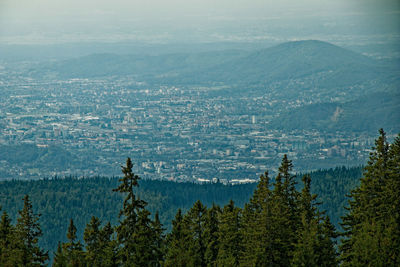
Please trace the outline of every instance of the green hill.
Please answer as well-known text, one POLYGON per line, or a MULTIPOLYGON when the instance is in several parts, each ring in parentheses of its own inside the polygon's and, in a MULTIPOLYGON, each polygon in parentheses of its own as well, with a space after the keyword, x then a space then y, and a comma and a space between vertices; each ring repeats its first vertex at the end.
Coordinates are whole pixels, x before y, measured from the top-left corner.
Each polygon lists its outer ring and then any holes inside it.
POLYGON ((374 93, 355 100, 343 103, 321 103, 303 106, 281 114, 271 121, 270 127, 283 130, 307 130, 316 129, 320 131, 329 131, 368 132, 372 134, 378 129, 383 127, 389 132, 396 133, 400 131, 400 94, 396 93, 374 93))
MULTIPOLYGON (((81 236, 85 226, 93 215, 98 217, 104 222, 109 221, 115 225, 123 199, 121 195, 111 191, 119 184, 117 178, 103 178, 99 177, 80 179, 76 178, 52 179, 29 181, 14 180, 0 182, 0 205, 3 211, 7 211, 14 221, 23 204, 22 199, 26 193, 30 196, 35 212, 42 214, 40 221, 44 235, 41 241, 44 248, 52 250, 57 247, 57 241, 65 241, 65 234, 67 230, 69 219, 73 219, 78 229, 78 236, 81 236)), ((140 180, 140 185, 136 192, 140 197, 148 202, 149 211, 153 214, 158 210, 161 220, 167 229, 171 227, 170 223, 174 217, 178 208, 188 210, 196 200, 201 200, 208 208, 214 203, 224 207, 232 198, 237 206, 242 207, 249 199, 255 188, 256 184, 245 184, 232 186, 219 183, 212 184, 177 183, 168 181, 146 180, 140 180)), ((312 184, 311 190, 319 195, 318 199, 323 201, 322 210, 326 210, 332 221, 337 226, 340 218, 344 213, 344 206, 347 200, 346 195, 357 184, 361 175, 361 168, 342 168, 311 172, 312 184)), ((296 178, 301 185, 300 175, 296 178)))

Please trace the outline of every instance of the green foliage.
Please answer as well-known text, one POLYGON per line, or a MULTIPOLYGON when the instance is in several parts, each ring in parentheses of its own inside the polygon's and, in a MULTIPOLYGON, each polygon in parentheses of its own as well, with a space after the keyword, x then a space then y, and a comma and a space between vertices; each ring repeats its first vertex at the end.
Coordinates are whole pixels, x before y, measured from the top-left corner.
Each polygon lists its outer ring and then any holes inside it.
POLYGON ((20 260, 18 264, 25 266, 42 266, 48 259, 48 253, 43 251, 38 245, 38 238, 42 235, 42 231, 38 222, 40 215, 34 214, 33 211, 31 202, 28 195, 26 195, 23 200, 24 200, 24 204, 23 208, 19 213, 19 218, 17 219, 17 223, 15 227, 15 233, 14 237, 17 243, 16 257, 20 260))
POLYGON ((349 132, 367 132, 372 133, 382 126, 389 131, 395 133, 400 131, 400 117, 396 115, 400 112, 399 94, 396 90, 395 92, 386 92, 372 93, 356 99, 342 103, 317 103, 303 106, 283 113, 270 122, 270 127, 286 131, 297 130, 316 129, 322 132, 334 132, 338 131, 349 132))
MULTIPOLYGON (((312 177, 318 178, 314 190, 326 193, 331 183, 336 185, 329 189, 337 194, 336 188, 344 184, 348 187, 359 173, 359 168, 348 169, 342 168, 316 172, 302 176, 303 188, 299 192, 296 177, 292 172, 292 162, 284 155, 276 177, 271 181, 267 171, 262 175, 250 199, 241 210, 232 200, 222 209, 214 203, 209 209, 198 199, 185 214, 179 209, 175 216, 170 233, 165 236, 163 224, 157 211, 153 219, 142 196, 148 196, 154 200, 185 201, 169 197, 175 192, 168 182, 150 190, 138 191, 139 177, 133 173, 131 159, 127 159, 126 166, 122 167, 123 176, 116 186, 116 179, 101 179, 85 180, 71 179, 50 181, 57 183, 81 184, 92 189, 85 197, 94 197, 93 191, 103 193, 102 185, 113 186, 118 193, 107 193, 102 197, 111 196, 122 204, 118 221, 115 228, 110 221, 103 226, 99 217, 92 216, 83 233, 83 244, 73 219, 70 219, 65 242, 59 242, 54 257, 53 266, 272 266, 335 266, 339 265, 336 248, 337 233, 334 226, 324 211, 320 211, 320 199, 313 191, 312 177), (167 191, 166 196, 160 194, 162 190, 167 191), (334 180, 336 173, 340 179, 334 180)), ((344 239, 341 245, 341 265, 346 266, 399 266, 400 226, 400 176, 400 135, 391 146, 386 141, 385 133, 381 130, 375 149, 372 153, 359 187, 351 192, 348 213, 343 217, 344 239)), ((0 264, 6 266, 42 266, 49 257, 39 245, 39 238, 42 234, 38 215, 34 212, 30 199, 26 195, 15 226, 5 211, 0 223, 0 264)), ((185 194, 191 193, 190 188, 210 190, 207 194, 221 192, 226 197, 236 190, 253 188, 249 186, 240 186, 172 184, 187 190, 185 194)), ((14 186, 22 192, 22 182, 12 181, 2 184, 7 191, 14 186)), ((49 181, 23 182, 28 185, 48 185, 49 181)), ((153 181, 142 181, 141 185, 153 186, 158 184, 153 181)), ((336 203, 342 202, 343 198, 334 198, 336 203)), ((189 200, 195 196, 183 195, 189 200)), ((58 187, 68 193, 75 192, 58 187)), ((83 193, 76 190, 77 196, 83 193)))
MULTIPOLYGON (((51 256, 56 251, 58 242, 67 242, 66 234, 69 222, 64 218, 72 218, 77 229, 77 235, 81 242, 86 225, 94 215, 103 222, 110 222, 112 226, 118 224, 118 213, 123 203, 123 196, 112 191, 118 184, 118 178, 95 177, 82 179, 71 177, 67 177, 62 179, 58 178, 33 181, 24 181, 16 180, 0 182, 0 204, 8 213, 11 220, 15 221, 22 204, 20 200, 27 193, 30 197, 35 213, 41 213, 40 221, 43 234, 39 241, 40 246, 46 250, 52 251, 51 256)), ((213 202, 219 205, 227 204, 231 198, 236 202, 238 206, 243 206, 254 190, 255 184, 248 184, 232 186, 219 183, 213 184, 177 183, 168 181, 140 180, 140 187, 134 187, 135 194, 148 202, 148 210, 153 214, 159 211, 159 220, 169 232, 172 227, 171 222, 179 208, 186 212, 196 200, 200 200, 207 205, 211 206, 213 202)))
POLYGON ((41 228, 38 222, 40 215, 34 213, 33 211, 31 202, 27 194, 25 195, 23 208, 19 212, 19 216, 15 226, 12 225, 11 221, 6 212, 3 213, 0 225, 0 262, 2 266, 45 266, 45 263, 48 259, 48 253, 41 249, 38 244, 39 238, 42 234, 41 228))
POLYGON ((348 213, 343 217, 343 225, 345 238, 341 246, 341 259, 344 266, 396 266, 400 265, 400 253, 398 249, 400 246, 400 219, 399 205, 400 187, 399 156, 400 136, 397 137, 392 145, 387 144, 385 132, 381 128, 379 137, 375 143, 375 150, 371 153, 369 161, 359 187, 351 192, 351 199, 349 203, 348 213))
POLYGON ((223 208, 220 218, 218 236, 218 240, 219 246, 216 263, 217 266, 239 266, 240 253, 243 249, 242 240, 242 235, 241 228, 242 230, 241 219, 241 209, 235 206, 232 200, 223 208))
POLYGON ((167 248, 165 259, 165 266, 173 266, 182 267, 188 265, 189 259, 186 253, 186 243, 188 240, 188 234, 184 227, 183 217, 181 209, 178 210, 172 223, 172 231, 168 234, 166 238, 167 244, 167 248))
POLYGON ((77 240, 77 236, 76 234, 77 230, 72 219, 70 219, 70 222, 67 233, 67 237, 68 241, 67 242, 62 244, 62 253, 65 257, 65 261, 67 265, 68 266, 72 266, 76 267, 85 266, 85 261, 84 257, 83 246, 79 240, 77 240))
POLYGON ((16 259, 14 254, 14 250, 16 249, 14 237, 15 227, 11 224, 11 220, 8 216, 7 212, 3 212, 1 219, 0 228, 0 265, 3 266, 9 266, 16 265, 16 259))
POLYGON ((138 186, 139 176, 135 175, 132 170, 133 165, 129 157, 125 166, 122 167, 122 171, 125 176, 119 180, 121 183, 114 191, 124 194, 125 198, 123 203, 123 207, 120 211, 120 222, 116 229, 119 248, 119 254, 121 262, 125 265, 130 266, 144 266, 148 265, 157 266, 159 265, 160 256, 158 251, 157 242, 155 240, 159 241, 160 237, 155 235, 161 235, 162 233, 159 228, 156 230, 152 227, 155 223, 149 218, 150 212, 144 208, 148 204, 136 196, 133 188, 138 186))

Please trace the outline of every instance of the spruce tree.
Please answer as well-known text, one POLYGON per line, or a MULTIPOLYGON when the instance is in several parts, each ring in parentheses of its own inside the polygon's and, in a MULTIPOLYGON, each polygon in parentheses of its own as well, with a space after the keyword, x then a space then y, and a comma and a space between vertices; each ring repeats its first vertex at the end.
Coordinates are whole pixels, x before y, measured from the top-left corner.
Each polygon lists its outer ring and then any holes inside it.
POLYGON ((207 210, 206 220, 204 225, 205 229, 204 234, 206 246, 205 255, 204 254, 205 260, 205 266, 215 266, 219 248, 219 242, 218 238, 219 232, 219 218, 221 211, 220 207, 214 204, 211 208, 207 210))
POLYGON ((23 208, 19 212, 19 216, 17 219, 17 223, 15 227, 15 239, 17 243, 17 248, 15 256, 16 256, 20 264, 24 266, 44 266, 46 261, 48 260, 48 253, 41 249, 38 244, 39 238, 42 234, 39 222, 40 214, 34 214, 32 205, 28 195, 25 195, 24 199, 24 204, 23 208))
POLYGON ((102 266, 109 267, 114 267, 119 266, 118 257, 118 244, 114 237, 114 228, 112 227, 110 222, 106 222, 108 223, 100 230, 100 242, 102 250, 102 256, 101 258, 102 266))
POLYGON ((400 244, 399 201, 400 192, 399 187, 400 174, 399 169, 399 136, 390 147, 386 139, 386 133, 381 129, 379 138, 375 141, 374 151, 370 153, 370 159, 363 175, 360 186, 351 192, 348 210, 348 213, 343 217, 344 239, 341 245, 341 258, 343 266, 400 266, 400 254, 398 248, 400 244))
POLYGON ((62 245, 59 241, 58 244, 56 252, 54 254, 53 265, 51 266, 56 267, 66 267, 67 265, 67 259, 64 253, 62 247, 62 245))
POLYGON ((154 250, 154 257, 153 262, 154 262, 153 266, 161 266, 164 261, 165 247, 165 242, 164 229, 162 224, 160 221, 158 212, 156 212, 154 220, 152 223, 152 228, 154 232, 153 242, 154 242, 153 246, 154 250))
POLYGON ((198 199, 193 206, 184 217, 184 231, 186 231, 188 238, 187 247, 189 259, 188 266, 197 266, 202 267, 206 266, 205 255, 206 250, 207 246, 207 241, 205 237, 205 226, 207 213, 207 209, 198 199))
POLYGON ((101 262, 99 258, 100 256, 101 258, 102 251, 100 239, 100 227, 101 223, 99 219, 97 217, 93 216, 92 216, 91 220, 87 225, 84 232, 84 236, 83 238, 85 242, 86 246, 85 247, 86 251, 85 254, 85 258, 86 262, 87 262, 93 266, 101 266, 101 262))
POLYGON ((335 266, 337 265, 335 245, 334 239, 337 237, 336 232, 328 217, 324 217, 317 208, 320 203, 315 202, 317 195, 311 193, 311 179, 309 175, 304 175, 302 179, 304 186, 301 192, 298 209, 301 217, 301 223, 296 231, 297 237, 292 257, 292 266, 335 266))
POLYGON ((241 253, 243 249, 242 242, 241 219, 241 209, 235 206, 232 200, 223 208, 220 218, 218 237, 219 248, 217 256, 216 265, 219 266, 239 266, 239 262, 241 253))
POLYGON ((102 229, 100 220, 97 217, 93 216, 90 221, 87 225, 84 232, 84 240, 86 244, 85 249, 85 260, 89 266, 116 266, 117 262, 117 257, 116 246, 115 241, 111 239, 113 233, 113 229, 110 223, 107 223, 102 229))
POLYGON ((147 203, 139 198, 137 198, 134 192, 134 187, 137 187, 140 177, 134 174, 132 170, 133 165, 129 157, 126 162, 126 166, 121 167, 124 177, 119 180, 121 183, 114 191, 125 194, 125 198, 123 203, 123 207, 119 215, 120 219, 119 224, 116 229, 118 242, 120 247, 119 253, 121 261, 128 266, 144 266, 150 264, 159 264, 154 262, 155 258, 154 238, 155 239, 154 231, 152 227, 153 222, 149 219, 150 212, 145 209, 147 203))
POLYGON ((67 230, 67 237, 68 241, 67 242, 62 244, 62 252, 65 257, 67 264, 67 266, 71 266, 76 267, 85 266, 86 264, 84 256, 83 247, 81 243, 77 238, 76 232, 77 232, 76 226, 75 226, 72 217, 70 220, 69 226, 67 230))
POLYGON ((260 180, 249 203, 245 205, 243 212, 243 225, 242 229, 243 243, 243 250, 240 259, 240 264, 244 266, 267 265, 272 262, 273 246, 272 248, 273 236, 272 206, 272 193, 270 189, 270 180, 268 172, 266 172, 260 176, 260 180))
POLYGON ((15 228, 12 224, 7 212, 4 211, 1 218, 0 227, 0 266, 13 266, 18 264, 18 260, 15 256, 15 228))
POLYGON ((179 208, 176 214, 174 220, 172 220, 172 231, 168 234, 166 239, 167 243, 167 251, 165 257, 165 266, 175 267, 181 267, 188 266, 189 262, 189 256, 187 250, 187 246, 189 239, 188 232, 185 225, 184 225, 182 212, 179 208))
POLYGON ((296 243, 296 232, 301 223, 299 214, 298 213, 298 202, 299 194, 295 188, 295 177, 291 174, 292 168, 292 163, 285 154, 283 158, 273 185, 274 188, 272 192, 270 207, 270 221, 269 232, 271 233, 270 238, 270 243, 268 261, 272 264, 277 264, 287 266, 290 264, 295 243, 296 243))
POLYGON ((317 259, 318 227, 319 219, 316 215, 316 208, 314 202, 317 196, 311 194, 310 189, 311 179, 309 175, 305 175, 302 179, 304 186, 301 195, 299 203, 299 207, 301 218, 301 223, 297 230, 297 240, 293 253, 292 265, 296 266, 317 266, 317 259))

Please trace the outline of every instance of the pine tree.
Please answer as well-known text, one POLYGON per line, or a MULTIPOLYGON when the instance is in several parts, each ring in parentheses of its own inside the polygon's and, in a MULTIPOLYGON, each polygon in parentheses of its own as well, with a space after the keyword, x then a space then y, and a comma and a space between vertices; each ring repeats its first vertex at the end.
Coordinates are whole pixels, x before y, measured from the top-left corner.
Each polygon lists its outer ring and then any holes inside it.
POLYGON ((113 233, 113 229, 110 223, 106 224, 103 228, 100 227, 101 223, 97 217, 93 216, 90 222, 86 227, 84 233, 84 240, 86 244, 85 260, 89 266, 115 266, 117 263, 117 254, 116 250, 115 243, 111 238, 113 233))
POLYGON ((204 232, 204 236, 206 245, 205 256, 204 254, 205 260, 205 266, 216 266, 216 259, 218 254, 219 246, 219 242, 218 238, 219 232, 219 218, 221 211, 220 207, 214 204, 211 208, 207 210, 206 220, 204 225, 205 229, 204 232))
POLYGON ((102 256, 101 258, 102 266, 114 267, 119 266, 118 257, 118 246, 117 242, 114 237, 114 228, 112 227, 110 222, 108 222, 100 231, 100 242, 102 249, 102 256))
POLYGON ((121 183, 114 191, 126 194, 123 204, 123 208, 120 212, 120 222, 116 229, 118 242, 119 242, 120 248, 119 252, 123 263, 129 266, 144 266, 150 264, 159 264, 154 262, 155 258, 154 254, 156 250, 154 246, 155 233, 152 227, 153 222, 149 219, 150 212, 145 209, 147 203, 139 198, 136 198, 133 189, 138 186, 138 181, 140 177, 134 174, 132 170, 133 165, 130 158, 128 158, 125 166, 122 167, 122 171, 125 176, 119 180, 121 183))
POLYGON ((58 243, 57 250, 54 254, 53 267, 66 267, 67 265, 67 259, 64 253, 62 247, 62 245, 59 241, 58 243))
POLYGON ((73 219, 70 219, 70 223, 67 232, 67 236, 68 242, 62 244, 62 252, 65 257, 68 266, 78 267, 86 265, 84 257, 83 247, 80 241, 78 240, 77 242, 77 236, 76 234, 77 230, 74 224, 73 219))
POLYGON ((154 251, 154 266, 161 266, 164 261, 165 247, 165 242, 164 229, 162 224, 160 221, 158 212, 156 212, 154 220, 152 223, 152 228, 154 232, 154 236, 153 240, 154 244, 153 243, 154 251))
POLYGON ((316 198, 316 195, 311 195, 310 189, 311 179, 309 175, 305 175, 302 179, 304 186, 301 195, 300 200, 300 204, 301 224, 297 231, 297 241, 293 253, 292 265, 297 266, 317 266, 317 258, 318 228, 319 218, 316 217, 316 208, 314 202, 316 198))
POLYGON ((338 253, 336 247, 336 240, 339 235, 338 234, 334 226, 330 221, 329 217, 325 216, 320 223, 319 228, 318 239, 317 256, 318 254, 317 263, 318 266, 338 266, 338 253))
POLYGON ((249 203, 245 205, 243 212, 243 225, 242 229, 243 243, 243 250, 240 259, 240 264, 244 266, 267 265, 273 261, 272 257, 273 249, 272 245, 273 225, 271 213, 272 211, 272 193, 270 189, 270 180, 268 172, 266 172, 260 176, 260 180, 249 203))
POLYGON ((277 175, 273 184, 274 188, 272 192, 270 208, 270 223, 269 232, 271 233, 270 238, 270 243, 268 261, 272 264, 277 264, 287 266, 290 264, 293 250, 297 240, 296 233, 297 229, 301 224, 300 217, 298 211, 298 202, 299 194, 295 188, 295 176, 291 175, 292 167, 292 162, 284 155, 277 175))
POLYGON ((341 245, 341 259, 344 266, 358 266, 362 265, 375 266, 396 266, 400 265, 400 254, 398 248, 400 244, 399 223, 399 194, 400 196, 399 185, 400 176, 399 167, 399 136, 390 147, 386 140, 386 133, 381 129, 380 135, 376 141, 374 150, 370 155, 370 159, 364 173, 360 186, 351 192, 350 197, 348 212, 343 219, 344 234, 345 238, 341 245))
POLYGON ((242 243, 241 220, 241 210, 235 206, 232 200, 223 208, 220 218, 218 237, 219 248, 217 256, 216 265, 219 266, 239 266, 239 262, 241 253, 243 249, 242 243))
POLYGON ((197 266, 201 267, 206 266, 205 255, 207 245, 205 237, 205 228, 207 209, 198 199, 193 206, 184 217, 184 229, 187 233, 188 238, 187 247, 189 258, 188 266, 197 266))
POLYGON ((24 204, 23 209, 19 211, 19 215, 15 229, 15 237, 17 244, 16 256, 20 264, 24 266, 44 266, 46 261, 48 260, 48 253, 41 249, 38 244, 39 238, 42 234, 39 222, 40 214, 34 214, 32 205, 28 195, 25 195, 24 199, 24 204))
POLYGON ((299 201, 299 211, 301 218, 301 224, 296 231, 297 237, 293 253, 292 265, 297 266, 335 266, 337 265, 335 245, 334 240, 337 236, 335 230, 328 217, 323 217, 317 208, 320 203, 315 202, 317 195, 311 193, 311 179, 309 175, 305 175, 302 179, 304 186, 301 193, 299 201))
POLYGON ((172 220, 172 228, 171 232, 167 236, 167 250, 165 258, 165 266, 175 267, 181 267, 188 266, 189 261, 189 257, 187 251, 187 244, 189 239, 187 230, 184 225, 182 212, 179 208, 176 214, 174 220, 172 220))
POLYGON ((15 257, 15 238, 14 233, 15 235, 15 229, 11 222, 11 220, 8 215, 7 212, 4 211, 1 218, 0 227, 0 266, 13 266, 18 264, 18 262, 16 258, 15 257))

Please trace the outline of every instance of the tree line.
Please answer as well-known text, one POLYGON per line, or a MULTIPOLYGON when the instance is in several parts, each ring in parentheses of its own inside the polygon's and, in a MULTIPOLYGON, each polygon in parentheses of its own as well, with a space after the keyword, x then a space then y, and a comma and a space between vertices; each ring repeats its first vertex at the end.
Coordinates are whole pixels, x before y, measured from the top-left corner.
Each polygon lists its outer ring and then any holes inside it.
MULTIPOLYGON (((60 242, 54 255, 53 266, 338 266, 399 266, 400 262, 400 166, 400 135, 390 145, 386 140, 385 133, 381 130, 359 186, 351 192, 348 210, 342 221, 344 232, 338 233, 325 212, 320 210, 316 195, 311 193, 311 177, 303 174, 301 187, 296 186, 296 181, 291 160, 284 156, 276 176, 272 180, 267 171, 262 175, 249 201, 241 209, 232 201, 222 207, 214 204, 207 207, 199 200, 186 212, 179 209, 172 221, 172 229, 167 235, 157 212, 152 216, 147 207, 147 203, 134 192, 140 179, 132 170, 133 164, 129 158, 122 169, 123 175, 114 191, 124 196, 117 223, 103 222, 94 215, 84 229, 82 242, 78 237, 74 221, 70 218, 66 242, 60 242), (336 244, 339 236, 343 237, 339 245, 336 244)), ((16 225, 12 224, 7 212, 3 212, 0 225, 0 266, 42 266, 46 264, 50 255, 38 245, 38 240, 42 233, 38 222, 40 215, 34 213, 28 196, 24 197, 24 207, 20 210, 16 225)))

